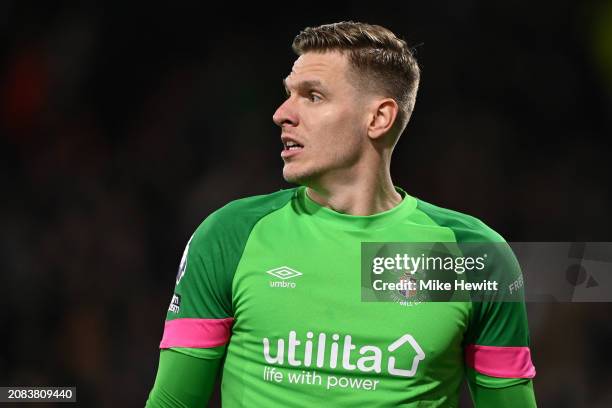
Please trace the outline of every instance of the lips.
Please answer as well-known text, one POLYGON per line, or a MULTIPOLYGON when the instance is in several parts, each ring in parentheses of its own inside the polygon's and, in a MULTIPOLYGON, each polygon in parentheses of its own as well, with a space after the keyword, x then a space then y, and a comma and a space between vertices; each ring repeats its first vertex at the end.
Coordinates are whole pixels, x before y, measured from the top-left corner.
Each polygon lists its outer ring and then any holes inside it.
POLYGON ((289 141, 284 144, 285 150, 294 150, 303 148, 303 146, 297 143, 292 141, 289 141))
POLYGON ((292 157, 300 153, 304 149, 304 145, 300 143, 297 139, 288 135, 284 134, 280 137, 283 144, 283 149, 281 153, 281 157, 285 159, 286 158, 292 157))
POLYGON ((283 144, 284 150, 295 150, 303 148, 305 146, 301 143, 295 138, 291 136, 283 134, 281 137, 281 140, 283 144))

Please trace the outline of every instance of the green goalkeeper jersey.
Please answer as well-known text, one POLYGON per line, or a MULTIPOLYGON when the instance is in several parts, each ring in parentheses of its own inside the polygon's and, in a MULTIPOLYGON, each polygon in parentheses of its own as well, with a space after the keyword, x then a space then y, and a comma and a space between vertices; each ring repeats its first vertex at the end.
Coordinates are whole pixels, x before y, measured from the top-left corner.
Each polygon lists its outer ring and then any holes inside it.
POLYGON ((463 214, 437 207, 415 198, 398 189, 404 198, 399 205, 388 211, 369 216, 346 215, 321 206, 309 198, 304 187, 293 189, 234 201, 209 216, 189 240, 181 261, 160 347, 209 360, 223 359, 221 396, 224 407, 312 407, 316 406, 369 407, 457 407, 461 381, 470 374, 476 382, 490 388, 512 386, 536 375, 530 356, 528 327, 524 303, 480 302, 363 302, 361 294, 361 242, 504 242, 501 237, 479 220, 463 214))

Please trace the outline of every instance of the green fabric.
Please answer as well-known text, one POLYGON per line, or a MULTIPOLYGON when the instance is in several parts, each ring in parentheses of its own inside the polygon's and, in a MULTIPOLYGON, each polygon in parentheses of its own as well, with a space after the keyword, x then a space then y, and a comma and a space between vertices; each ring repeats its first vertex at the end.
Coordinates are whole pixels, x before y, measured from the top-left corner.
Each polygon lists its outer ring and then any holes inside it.
POLYGON ((466 379, 469 385, 477 385, 483 387, 492 389, 497 388, 504 388, 515 385, 525 383, 531 380, 522 378, 504 378, 494 377, 487 375, 482 374, 470 367, 466 367, 466 379))
POLYGON ((156 380, 145 406, 151 408, 180 408, 203 407, 209 399, 219 371, 221 359, 207 359, 195 357, 175 350, 161 350, 156 380))
POLYGON ((175 347, 170 349, 190 356, 195 357, 202 359, 219 359, 225 354, 226 346, 222 346, 209 348, 195 348, 179 347, 175 347))
MULTIPOLYGON (((469 327, 465 334, 464 345, 472 344, 488 346, 505 346, 528 347, 530 343, 527 316, 524 301, 504 302, 481 301, 472 303, 469 327)), ((453 231, 456 242, 463 243, 500 243, 493 245, 487 245, 487 249, 490 263, 495 269, 487 271, 492 279, 507 284, 518 279, 522 279, 522 274, 517 260, 510 248, 499 234, 474 217, 437 207, 419 200, 418 210, 422 211, 440 226, 447 227, 453 231)), ((506 386, 509 379, 489 377, 489 383, 496 383, 500 386, 506 386)), ((525 297, 521 290, 517 299, 521 300, 525 297)))
POLYGON ((537 407, 532 380, 528 379, 506 379, 506 386, 500 387, 500 381, 491 381, 494 377, 489 377, 476 372, 473 370, 468 370, 467 381, 475 408, 488 408, 492 407, 499 408, 533 408, 537 407))
MULTIPOLYGON (((160 354, 160 361, 157 377, 153 388, 146 403, 146 408, 179 408, 202 407, 210 397, 218 372, 220 360, 208 360, 206 354, 201 352, 205 349, 193 349, 182 348, 170 350, 162 350, 160 354)), ((500 388, 500 381, 490 381, 494 378, 478 373, 472 369, 467 368, 467 380, 475 408, 483 407, 510 408, 520 407, 525 408, 536 407, 532 381, 527 379, 507 379, 506 385, 500 388)))
MULTIPOLYGON (((274 211, 288 202, 293 194, 293 190, 282 190, 275 193, 263 196, 257 196, 232 202, 211 214, 196 230, 187 244, 177 279, 181 277, 175 288, 175 294, 181 299, 179 311, 168 309, 166 321, 182 318, 218 319, 233 317, 233 312, 231 286, 236 268, 249 235, 255 223, 268 213, 274 211)), ((217 357, 221 356, 224 349, 213 348, 210 353, 216 353, 217 357)))
POLYGON ((309 198, 304 187, 234 202, 215 213, 199 227, 189 245, 185 273, 175 292, 181 296, 180 313, 168 312, 168 320, 183 318, 215 319, 233 317, 234 321, 228 346, 200 350, 179 349, 182 353, 218 362, 225 355, 222 371, 222 399, 224 407, 260 406, 265 407, 310 407, 320 405, 347 406, 457 407, 460 386, 465 374, 463 350, 468 341, 488 341, 498 345, 515 345, 514 336, 522 342, 527 329, 524 316, 513 317, 514 310, 476 307, 469 302, 428 302, 409 304, 361 301, 361 242, 459 242, 473 240, 500 242, 501 237, 477 219, 427 204, 401 191, 403 201, 391 210, 370 216, 350 216, 321 206, 309 198), (292 277, 278 275, 279 267, 298 272, 292 277))

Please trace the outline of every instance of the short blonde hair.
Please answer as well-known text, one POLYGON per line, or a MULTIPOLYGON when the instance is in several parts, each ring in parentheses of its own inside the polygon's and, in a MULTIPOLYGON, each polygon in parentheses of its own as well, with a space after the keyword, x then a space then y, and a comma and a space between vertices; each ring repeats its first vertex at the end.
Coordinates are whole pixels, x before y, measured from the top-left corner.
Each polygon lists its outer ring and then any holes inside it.
POLYGON ((408 46, 406 42, 384 27, 377 25, 348 21, 306 28, 297 35, 293 42, 292 47, 297 56, 309 52, 341 51, 347 53, 350 65, 356 75, 359 87, 378 92, 395 100, 399 107, 398 121, 400 133, 405 128, 413 111, 420 78, 420 71, 412 50, 408 46))

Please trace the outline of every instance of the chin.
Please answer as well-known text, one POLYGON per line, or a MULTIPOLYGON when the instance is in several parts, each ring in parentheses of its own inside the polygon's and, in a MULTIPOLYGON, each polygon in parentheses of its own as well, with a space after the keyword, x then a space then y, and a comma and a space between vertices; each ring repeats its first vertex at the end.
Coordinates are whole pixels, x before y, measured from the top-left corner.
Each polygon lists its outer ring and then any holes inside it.
POLYGON ((292 172, 283 171, 283 178, 289 183, 297 184, 301 184, 302 177, 292 172))
POLYGON ((304 185, 308 185, 308 181, 313 178, 312 172, 306 171, 304 169, 300 169, 292 168, 293 166, 289 165, 285 165, 283 169, 283 177, 287 182, 295 184, 304 185))

